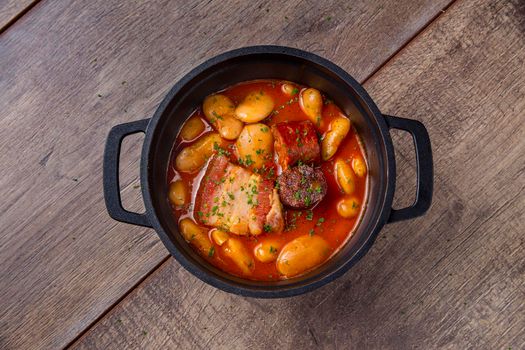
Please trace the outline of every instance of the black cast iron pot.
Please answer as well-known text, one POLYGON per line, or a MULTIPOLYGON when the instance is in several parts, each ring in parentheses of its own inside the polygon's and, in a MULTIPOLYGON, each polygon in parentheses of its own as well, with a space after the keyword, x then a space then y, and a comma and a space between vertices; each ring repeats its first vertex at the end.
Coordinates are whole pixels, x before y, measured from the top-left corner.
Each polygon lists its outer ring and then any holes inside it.
POLYGON ((283 297, 301 294, 319 287, 342 275, 366 253, 385 224, 421 216, 430 208, 433 186, 433 168, 430 141, 425 127, 418 121, 382 115, 362 86, 343 70, 334 64, 316 55, 292 48, 273 46, 255 46, 230 51, 215 57, 203 63, 190 72, 171 89, 160 105, 152 118, 119 125, 112 128, 107 139, 104 157, 104 194, 109 215, 118 221, 154 228, 168 250, 183 267, 202 280, 220 289, 240 295, 256 297, 283 297), (366 208, 360 224, 348 243, 334 256, 323 265, 303 276, 278 282, 265 282, 251 281, 227 274, 209 264, 191 249, 180 234, 167 198, 168 185, 167 170, 171 150, 179 130, 185 120, 207 95, 243 81, 269 78, 293 81, 322 90, 350 117, 365 145, 369 170, 369 188, 366 208), (141 159, 141 186, 146 212, 142 214, 126 211, 122 206, 119 189, 118 169, 121 143, 125 136, 139 132, 145 133, 141 159), (389 132, 391 128, 406 130, 413 136, 417 159, 417 195, 414 204, 410 207, 398 210, 391 209, 395 188, 396 170, 393 146, 389 132))

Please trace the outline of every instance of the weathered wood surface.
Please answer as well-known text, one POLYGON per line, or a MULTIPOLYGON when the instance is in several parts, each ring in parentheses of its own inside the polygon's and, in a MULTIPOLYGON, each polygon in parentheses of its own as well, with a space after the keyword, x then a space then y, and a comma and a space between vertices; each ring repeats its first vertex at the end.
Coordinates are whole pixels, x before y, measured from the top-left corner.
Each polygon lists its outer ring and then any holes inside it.
MULTIPOLYGON (((357 266, 336 282, 304 296, 278 300, 259 300, 233 296, 203 284, 170 259, 100 321, 75 344, 75 348, 266 349, 270 348, 303 349, 525 349, 525 180, 525 67, 524 8, 518 1, 477 0, 457 2, 444 14, 365 84, 384 112, 423 121, 429 130, 433 143, 436 179, 434 205, 426 216, 416 220, 386 226, 370 252, 357 266)), ((407 197, 413 194, 413 181, 404 181, 415 172, 406 160, 413 159, 413 148, 396 133, 395 138, 398 152, 400 185, 397 196, 407 197)))
POLYGON ((4 31, 10 25, 20 17, 26 11, 40 0, 0 0, 0 33, 4 31))
MULTIPOLYGON (((186 72, 203 60, 223 51, 247 45, 268 43, 295 46, 315 52, 335 61, 361 80, 371 74, 430 21, 448 4, 448 0, 415 2, 407 0, 394 3, 330 1, 311 4, 301 1, 273 2, 215 1, 181 2, 93 1, 50 1, 39 3, 3 33, 0 39, 1 100, 0 139, 0 223, 0 348, 59 348, 69 343, 168 257, 167 252, 153 231, 114 222, 107 216, 102 198, 101 169, 104 140, 112 125, 150 116, 168 89, 186 72)), ((138 179, 140 136, 127 141, 122 161, 121 177, 125 204, 134 210, 141 207, 138 179)), ((196 293, 203 286, 193 285, 196 293)))

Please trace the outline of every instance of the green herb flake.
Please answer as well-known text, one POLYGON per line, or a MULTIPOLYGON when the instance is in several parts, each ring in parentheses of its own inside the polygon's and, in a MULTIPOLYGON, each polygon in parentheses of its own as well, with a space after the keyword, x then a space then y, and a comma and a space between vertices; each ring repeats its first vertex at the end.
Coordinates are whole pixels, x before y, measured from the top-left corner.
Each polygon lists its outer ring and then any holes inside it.
MULTIPOLYGON (((263 227, 265 232, 270 232, 272 231, 272 227, 268 224, 264 224, 264 226, 263 227)), ((270 251, 271 253, 271 250, 270 251)))
POLYGON ((309 230, 309 235, 312 236, 315 234, 315 230, 313 228, 309 230))
POLYGON ((311 199, 310 195, 307 195, 305 198, 305 204, 306 206, 310 206, 311 202, 312 202, 311 199))
POLYGON ((217 153, 217 154, 221 156, 225 155, 226 156, 230 156, 230 152, 219 146, 219 145, 216 141, 214 144, 214 149, 217 153))
POLYGON ((306 218, 308 221, 312 221, 313 219, 313 211, 311 210, 310 209, 307 213, 306 218))
POLYGON ((255 162, 251 159, 251 155, 246 155, 244 162, 245 165, 248 166, 252 165, 255 162))
POLYGON ((215 251, 215 247, 213 245, 209 250, 208 254, 208 258, 209 256, 210 258, 214 256, 215 251))

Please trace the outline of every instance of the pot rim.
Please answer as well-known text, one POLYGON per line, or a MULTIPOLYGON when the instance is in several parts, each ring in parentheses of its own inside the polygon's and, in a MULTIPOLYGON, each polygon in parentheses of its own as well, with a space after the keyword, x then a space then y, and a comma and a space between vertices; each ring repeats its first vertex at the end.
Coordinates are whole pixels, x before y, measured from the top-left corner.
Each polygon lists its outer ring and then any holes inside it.
POLYGON ((267 45, 258 45, 231 50, 218 55, 203 62, 186 74, 172 87, 158 107, 149 122, 146 132, 141 155, 141 168, 140 172, 142 193, 147 217, 163 243, 173 257, 186 269, 192 274, 204 282, 227 292, 244 296, 263 298, 278 298, 294 296, 314 290, 332 281, 341 276, 366 254, 374 242, 379 232, 387 222, 390 214, 395 190, 396 169, 395 165, 394 150, 387 123, 376 105, 360 83, 344 70, 330 61, 315 54, 298 49, 283 46, 267 45), (198 264, 186 258, 173 243, 168 234, 163 228, 155 212, 148 178, 150 153, 154 132, 161 117, 168 111, 167 107, 179 91, 189 82, 204 71, 215 65, 238 57, 264 54, 275 55, 285 55, 306 60, 324 67, 336 75, 352 88, 361 101, 374 116, 378 126, 379 134, 386 148, 385 165, 386 176, 385 193, 380 204, 381 209, 374 221, 370 223, 371 228, 367 237, 354 254, 340 264, 338 268, 321 278, 300 286, 281 286, 277 289, 258 289, 245 285, 232 285, 236 282, 227 283, 200 268, 198 264))

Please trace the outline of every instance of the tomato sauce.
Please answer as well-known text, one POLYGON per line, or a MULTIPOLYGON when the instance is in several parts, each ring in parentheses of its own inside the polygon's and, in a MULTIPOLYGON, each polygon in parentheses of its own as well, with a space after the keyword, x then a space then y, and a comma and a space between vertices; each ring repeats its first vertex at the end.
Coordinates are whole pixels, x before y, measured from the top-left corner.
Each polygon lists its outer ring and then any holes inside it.
MULTIPOLYGON (((283 207, 286 226, 283 233, 263 233, 257 236, 234 236, 242 241, 248 252, 253 255, 254 248, 261 242, 268 240, 280 242, 282 246, 300 236, 307 235, 319 235, 330 245, 330 258, 349 240, 359 223, 362 213, 366 206, 367 176, 355 178, 355 189, 352 195, 360 200, 360 214, 352 218, 343 218, 338 214, 337 204, 345 195, 337 184, 334 168, 334 161, 339 158, 350 164, 354 158, 360 158, 366 161, 365 152, 356 130, 352 127, 340 145, 335 155, 330 160, 321 162, 320 166, 326 179, 328 187, 326 196, 314 207, 309 210, 294 210, 283 207)), ((271 115, 260 122, 270 127, 274 124, 285 121, 297 121, 310 120, 299 105, 299 91, 308 87, 293 83, 298 89, 291 97, 282 90, 283 80, 261 80, 241 83, 219 92, 230 98, 236 106, 253 90, 262 91, 272 97, 276 105, 271 115)), ((167 176, 169 184, 179 179, 186 184, 190 195, 190 205, 182 206, 172 206, 175 220, 189 218, 197 222, 194 206, 198 189, 206 167, 195 173, 177 172, 175 165, 175 158, 182 149, 190 145, 204 135, 213 131, 212 127, 207 121, 200 106, 188 117, 195 116, 205 122, 205 129, 199 136, 189 142, 178 139, 173 148, 167 176)), ((210 237, 210 241, 214 245, 213 254, 201 254, 209 263, 230 274, 253 280, 268 281, 280 280, 286 278, 278 273, 275 262, 264 263, 254 258, 255 265, 249 274, 245 273, 223 253, 210 237)), ((331 121, 335 118, 344 116, 352 120, 352 116, 345 116, 341 111, 328 97, 323 95, 322 117, 317 126, 319 136, 326 132, 331 121)), ((235 163, 234 141, 228 141, 228 149, 232 150, 231 161, 235 163)), ((282 170, 276 165, 276 176, 282 170)))

